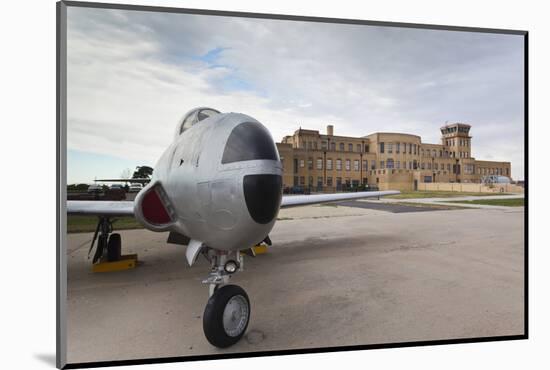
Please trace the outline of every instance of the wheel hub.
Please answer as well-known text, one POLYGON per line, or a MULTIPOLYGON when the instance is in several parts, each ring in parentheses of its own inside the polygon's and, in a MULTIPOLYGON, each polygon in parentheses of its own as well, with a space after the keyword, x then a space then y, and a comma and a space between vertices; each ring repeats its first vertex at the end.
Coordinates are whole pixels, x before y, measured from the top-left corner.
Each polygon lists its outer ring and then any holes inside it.
POLYGON ((248 305, 246 299, 240 295, 236 295, 230 299, 225 307, 223 315, 223 326, 225 331, 229 336, 234 337, 240 335, 247 326, 248 316, 248 305))

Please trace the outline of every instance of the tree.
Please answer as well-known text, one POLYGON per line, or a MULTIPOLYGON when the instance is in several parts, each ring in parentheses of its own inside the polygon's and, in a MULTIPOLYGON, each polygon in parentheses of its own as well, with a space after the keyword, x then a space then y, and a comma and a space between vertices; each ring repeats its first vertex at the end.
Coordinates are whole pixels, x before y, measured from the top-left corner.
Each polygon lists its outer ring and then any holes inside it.
POLYGON ((129 168, 125 168, 127 169, 124 169, 120 176, 120 178, 125 179, 131 178, 130 177, 132 173, 130 169, 129 168))
POLYGON ((132 176, 132 178, 149 178, 151 177, 154 169, 148 166, 137 166, 132 176))

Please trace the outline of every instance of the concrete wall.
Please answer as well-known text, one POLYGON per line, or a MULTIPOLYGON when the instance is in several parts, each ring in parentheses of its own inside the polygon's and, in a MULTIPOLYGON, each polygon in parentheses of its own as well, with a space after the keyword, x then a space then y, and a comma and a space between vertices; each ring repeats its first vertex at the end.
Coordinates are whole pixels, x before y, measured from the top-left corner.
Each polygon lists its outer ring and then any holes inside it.
POLYGON ((418 183, 418 191, 445 191, 468 192, 493 193, 524 193, 524 188, 520 186, 512 184, 495 184, 492 186, 482 184, 464 183, 418 183))

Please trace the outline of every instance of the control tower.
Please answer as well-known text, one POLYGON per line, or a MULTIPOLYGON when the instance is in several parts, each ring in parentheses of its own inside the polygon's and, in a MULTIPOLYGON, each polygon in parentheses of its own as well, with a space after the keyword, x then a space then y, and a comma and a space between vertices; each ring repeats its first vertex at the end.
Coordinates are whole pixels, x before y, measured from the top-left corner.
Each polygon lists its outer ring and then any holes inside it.
POLYGON ((471 126, 463 123, 451 123, 440 128, 442 136, 441 141, 445 148, 448 148, 449 155, 454 158, 471 158, 471 137, 469 133, 471 126))

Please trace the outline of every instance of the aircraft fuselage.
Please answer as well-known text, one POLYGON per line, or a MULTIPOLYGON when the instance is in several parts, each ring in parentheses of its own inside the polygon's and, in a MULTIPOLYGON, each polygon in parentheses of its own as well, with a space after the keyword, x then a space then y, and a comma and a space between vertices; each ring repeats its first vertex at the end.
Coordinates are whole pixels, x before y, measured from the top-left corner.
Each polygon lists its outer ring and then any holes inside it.
POLYGON ((148 228, 154 231, 170 231, 179 233, 219 250, 235 250, 248 248, 262 241, 272 229, 275 222, 282 196, 282 168, 276 147, 267 129, 252 117, 236 112, 216 115, 199 122, 176 136, 173 142, 156 163, 153 180, 137 195, 134 208, 136 217, 148 228))

